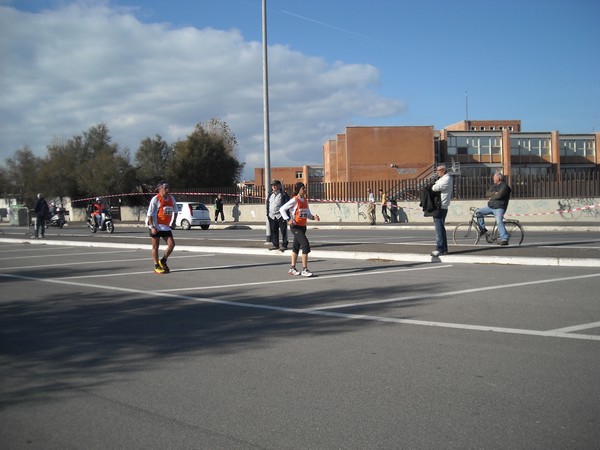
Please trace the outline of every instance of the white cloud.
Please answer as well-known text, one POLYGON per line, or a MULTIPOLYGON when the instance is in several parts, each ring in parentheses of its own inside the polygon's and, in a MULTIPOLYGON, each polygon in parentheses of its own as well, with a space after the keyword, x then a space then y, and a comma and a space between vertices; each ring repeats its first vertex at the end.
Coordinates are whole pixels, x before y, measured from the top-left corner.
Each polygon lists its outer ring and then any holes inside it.
MULTIPOLYGON (((0 7, 0 49, 4 57, 0 72, 0 157, 2 161, 27 144, 37 155, 45 155, 46 147, 55 137, 70 138, 101 122, 108 124, 114 142, 135 152, 141 140, 159 134, 169 142, 185 138, 197 123, 216 117, 226 121, 238 139, 241 160, 246 162, 245 178, 252 178, 254 167, 264 166, 263 146, 262 55, 260 42, 248 42, 237 30, 223 31, 213 29, 173 28, 166 24, 144 24, 126 11, 103 6, 74 5, 33 14, 8 7, 0 7)), ((322 163, 322 145, 357 117, 370 118, 392 116, 404 110, 404 104, 399 100, 382 97, 376 90, 380 75, 374 66, 330 62, 294 51, 284 46, 271 46, 269 52, 271 166, 280 166, 322 163)))

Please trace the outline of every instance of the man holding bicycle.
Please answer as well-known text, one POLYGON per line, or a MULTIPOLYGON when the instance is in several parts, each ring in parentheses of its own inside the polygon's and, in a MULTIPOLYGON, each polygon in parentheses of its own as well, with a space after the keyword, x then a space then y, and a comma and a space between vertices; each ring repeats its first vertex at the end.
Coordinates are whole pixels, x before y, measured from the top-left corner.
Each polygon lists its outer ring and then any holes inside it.
POLYGON ((503 220, 509 201, 511 193, 511 189, 505 181, 504 175, 497 171, 493 176, 493 186, 485 193, 489 199, 488 206, 478 209, 477 214, 480 236, 488 232, 485 227, 484 216, 494 214, 500 237, 499 245, 508 246, 509 237, 504 224, 503 220))

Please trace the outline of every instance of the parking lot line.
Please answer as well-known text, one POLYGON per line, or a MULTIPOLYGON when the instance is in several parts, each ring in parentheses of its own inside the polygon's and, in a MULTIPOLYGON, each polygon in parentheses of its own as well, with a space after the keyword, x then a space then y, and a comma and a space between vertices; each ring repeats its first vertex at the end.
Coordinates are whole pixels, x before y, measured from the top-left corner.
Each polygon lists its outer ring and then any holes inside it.
POLYGON ((519 287, 540 284, 569 281, 587 278, 600 277, 600 273, 590 274, 577 276, 530 281, 510 284, 504 284, 500 286, 489 286, 437 293, 429 293, 421 295, 400 297, 395 298, 342 304, 312 308, 309 310, 326 310, 347 308, 367 306, 377 304, 394 303, 398 302, 418 300, 430 298, 436 298, 452 296, 500 289, 504 290, 513 287, 519 287))
POLYGON ((554 332, 567 332, 578 331, 586 329, 596 328, 600 328, 600 322, 592 322, 594 323, 583 324, 567 327, 551 330, 549 331, 554 332))
MULTIPOLYGON (((119 262, 146 261, 150 266, 152 263, 151 257, 145 257, 143 258, 134 258, 118 260, 100 260, 84 261, 61 263, 52 263, 24 266, 7 267, 2 270, 15 270, 32 269, 74 266, 86 265, 103 264, 119 262)), ((197 258, 210 256, 214 256, 214 254, 198 254, 186 255, 179 255, 175 258, 197 258)), ((124 253, 130 250, 125 250, 117 253, 124 253)), ((82 252, 76 255, 82 255, 82 252)), ((152 270, 146 270, 145 273, 152 270)), ((63 255, 57 255, 58 257, 63 255)), ((114 277, 117 274, 113 274, 114 277)))
MULTIPOLYGON (((386 274, 411 271, 432 270, 454 267, 451 265, 435 265, 435 266, 412 268, 403 268, 384 270, 367 271, 362 273, 354 271, 350 273, 330 275, 320 275, 312 277, 311 281, 315 282, 321 280, 321 281, 339 278, 362 276, 371 276, 379 274, 386 274)), ((288 277, 284 279, 270 280, 223 285, 206 286, 206 285, 193 287, 179 288, 157 290, 152 292, 177 292, 201 289, 203 290, 212 289, 253 286, 262 285, 268 285, 280 283, 297 282, 302 282, 305 278, 295 277, 288 277)), ((216 268, 234 268, 247 266, 249 265, 234 265, 218 267, 216 268)), ((199 270, 211 268, 200 268, 199 270)))
MULTIPOLYGON (((281 306, 220 300, 206 297, 196 297, 165 292, 156 292, 137 289, 77 282, 52 278, 39 278, 14 274, 0 273, 0 277, 6 278, 81 287, 106 291, 122 292, 132 294, 190 301, 195 302, 254 309, 274 311, 315 316, 334 317, 349 320, 359 320, 422 326, 437 327, 473 331, 502 333, 529 336, 575 339, 600 342, 600 335, 590 335, 570 333, 554 330, 547 331, 486 326, 477 325, 405 319, 346 313, 334 311, 328 311, 316 309, 300 309, 281 306)), ((555 281, 560 281, 600 276, 600 274, 589 275, 563 278, 555 281)), ((514 285, 536 284, 532 283, 515 283, 514 285)), ((549 282, 549 280, 539 282, 549 282)), ((439 296, 444 294, 430 296, 439 296)))

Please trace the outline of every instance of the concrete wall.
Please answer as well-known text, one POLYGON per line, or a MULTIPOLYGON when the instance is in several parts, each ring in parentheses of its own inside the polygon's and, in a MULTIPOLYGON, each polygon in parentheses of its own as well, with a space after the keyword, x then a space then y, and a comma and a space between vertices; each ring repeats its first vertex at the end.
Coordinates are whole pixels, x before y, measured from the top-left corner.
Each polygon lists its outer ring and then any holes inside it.
MULTIPOLYGON (((585 199, 553 199, 511 200, 506 217, 521 220, 524 224, 555 222, 568 224, 576 222, 583 223, 600 224, 600 207, 585 209, 581 209, 587 205, 600 205, 600 199, 587 198, 585 199), (554 213, 560 208, 574 211, 561 214, 554 213)), ((324 223, 368 224, 366 203, 335 203, 311 203, 310 207, 314 214, 318 214, 324 223)), ((261 224, 265 223, 265 206, 261 204, 243 204, 238 206, 225 204, 223 209, 227 223, 238 222, 261 224)), ((480 207, 485 205, 485 200, 477 201, 452 201, 447 218, 447 222, 453 224, 469 220, 471 206, 480 207)), ((432 224, 432 218, 423 216, 422 211, 417 202, 402 202, 399 206, 399 217, 402 222, 418 224, 432 224)), ((123 221, 143 222, 145 218, 146 208, 127 208, 123 207, 121 212, 123 221)), ((84 211, 75 209, 70 220, 83 220, 84 211)), ((377 210, 377 223, 383 223, 379 204, 377 210)))
MULTIPOLYGON (((533 223, 555 222, 568 224, 573 223, 586 223, 600 225, 600 206, 592 208, 584 208, 588 206, 600 205, 600 198, 565 198, 561 199, 530 199, 526 200, 512 199, 506 217, 521 220, 524 224, 533 223), (572 210, 561 214, 555 213, 560 209, 565 211, 572 210)), ((311 210, 320 216, 322 221, 327 223, 368 224, 366 203, 332 203, 310 203, 311 210)), ((238 206, 225 203, 224 208, 225 219, 228 223, 239 222, 262 224, 265 222, 265 204, 243 204, 238 206)), ((485 200, 452 201, 447 218, 447 222, 453 224, 468 220, 471 206, 480 207, 485 205, 485 200)), ((424 217, 422 211, 417 202, 400 202, 399 207, 399 221, 417 224, 432 224, 432 218, 424 217)), ((124 206, 121 210, 122 221, 143 223, 146 213, 146 206, 134 208, 124 206)), ((72 208, 69 202, 65 202, 65 206, 69 213, 67 221, 85 221, 85 208, 72 208)), ((377 210, 377 223, 382 223, 381 209, 379 204, 377 210)), ((8 207, 0 198, 0 207, 8 207)))

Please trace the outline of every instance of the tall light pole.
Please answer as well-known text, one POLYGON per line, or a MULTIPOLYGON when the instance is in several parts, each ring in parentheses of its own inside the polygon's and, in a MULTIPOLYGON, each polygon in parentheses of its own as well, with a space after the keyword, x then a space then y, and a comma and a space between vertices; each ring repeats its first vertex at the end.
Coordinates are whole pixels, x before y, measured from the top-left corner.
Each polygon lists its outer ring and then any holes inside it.
MULTIPOLYGON (((264 183, 266 196, 265 201, 267 201, 270 194, 270 144, 269 121, 269 107, 268 84, 268 69, 267 34, 266 0, 262 0, 262 51, 263 85, 263 111, 264 133, 264 183)), ((270 230, 268 218, 266 216, 266 242, 270 242, 270 230)))

